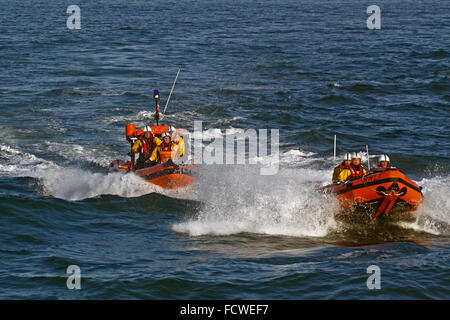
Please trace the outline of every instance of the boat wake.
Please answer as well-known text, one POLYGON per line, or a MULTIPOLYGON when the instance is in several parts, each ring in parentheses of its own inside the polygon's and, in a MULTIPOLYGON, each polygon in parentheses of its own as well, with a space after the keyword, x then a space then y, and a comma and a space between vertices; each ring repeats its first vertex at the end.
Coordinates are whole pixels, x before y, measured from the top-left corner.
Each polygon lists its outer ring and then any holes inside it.
MULTIPOLYGON (((0 145, 0 175, 12 177, 30 177, 39 180, 40 188, 39 192, 44 196, 49 196, 65 200, 76 201, 96 197, 102 195, 116 195, 122 197, 137 197, 154 192, 177 198, 185 198, 187 191, 180 191, 166 190, 155 185, 149 183, 134 174, 111 174, 95 172, 77 167, 66 167, 38 157, 30 153, 23 152, 18 149, 8 146, 0 145)), ((91 154, 83 154, 87 157, 91 154)))
MULTIPOLYGON (((200 201, 200 208, 182 221, 171 225, 172 230, 193 236, 206 235, 227 235, 241 233, 252 233, 274 235, 323 237, 338 230, 339 224, 334 219, 334 214, 339 207, 333 196, 326 196, 317 192, 317 188, 329 184, 332 168, 322 170, 310 167, 312 162, 328 162, 315 153, 299 150, 291 150, 281 154, 279 174, 271 176, 261 176, 258 165, 204 166, 200 172, 199 181, 186 189, 168 190, 149 183, 132 174, 108 174, 56 163, 7 145, 0 145, 0 177, 31 177, 37 179, 40 185, 39 192, 43 195, 73 201, 96 197, 102 195, 116 195, 122 197, 136 197, 155 192, 170 197, 200 201), (286 167, 285 163, 296 165, 286 167)), ((403 228, 435 235, 450 235, 450 176, 436 176, 431 178, 425 178, 417 183, 423 187, 424 203, 416 212, 417 218, 415 222, 398 224, 403 228)), ((86 154, 80 149, 82 159, 89 158, 90 154, 86 154)))
POLYGON ((219 168, 212 166, 201 170, 197 192, 198 198, 202 204, 200 211, 184 221, 173 225, 172 229, 177 232, 187 233, 192 236, 207 235, 227 235, 246 232, 273 235, 302 236, 325 236, 330 230, 336 226, 333 215, 337 202, 331 197, 324 201, 324 195, 316 192, 317 187, 329 178, 329 172, 309 169, 283 169, 277 175, 269 176, 261 176, 256 166, 232 165, 219 168))
MULTIPOLYGON (((292 150, 282 154, 280 163, 287 159, 289 163, 295 163, 298 167, 282 169, 276 176, 261 176, 256 166, 238 166, 203 169, 199 184, 198 197, 202 204, 200 211, 181 222, 172 225, 172 230, 192 236, 211 235, 228 235, 240 233, 252 233, 272 235, 323 237, 332 234, 337 235, 347 231, 349 226, 335 221, 334 214, 339 208, 336 198, 317 193, 317 188, 328 184, 332 171, 310 168, 309 164, 318 156, 314 153, 292 150)), ((438 176, 417 182, 423 187, 424 203, 415 213, 417 218, 415 222, 395 224, 400 228, 437 235, 450 235, 450 201, 448 197, 450 189, 450 176, 445 177, 438 176)))
POLYGON ((437 235, 450 235, 450 199, 448 196, 450 193, 450 175, 446 176, 438 176, 431 178, 425 178, 417 183, 423 187, 422 191, 424 196, 424 203, 416 210, 417 220, 412 223, 401 223, 400 226, 437 235))

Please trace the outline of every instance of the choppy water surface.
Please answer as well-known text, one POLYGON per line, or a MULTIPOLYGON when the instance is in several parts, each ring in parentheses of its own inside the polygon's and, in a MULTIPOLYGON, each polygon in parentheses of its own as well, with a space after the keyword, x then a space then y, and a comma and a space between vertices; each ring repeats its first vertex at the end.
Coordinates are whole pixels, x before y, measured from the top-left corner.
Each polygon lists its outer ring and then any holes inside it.
POLYGON ((449 64, 450 5, 448 1, 380 1, 368 3, 357 1, 187 1, 80 1, 82 30, 66 29, 66 3, 25 1, 18 3, 0 0, 0 229, 0 298, 67 299, 175 298, 194 299, 373 299, 449 298, 450 199, 450 146, 448 121, 450 117, 449 64), (262 177, 254 166, 207 167, 202 170, 198 183, 187 190, 168 193, 133 176, 106 175, 107 167, 111 159, 124 158, 129 149, 123 136, 125 123, 133 122, 140 126, 152 121, 153 110, 152 89, 159 89, 164 103, 178 68, 182 68, 165 120, 192 131, 195 120, 202 120, 204 129, 273 128, 280 129, 280 173, 262 177), (388 152, 394 164, 422 186, 425 199, 414 223, 397 225, 344 226, 334 220, 335 202, 316 193, 316 188, 331 181, 333 135, 338 134, 338 152, 363 150, 368 143, 373 156, 388 152), (382 30, 367 30, 367 7, 371 4, 382 7, 382 30), (67 266, 79 265, 82 273, 82 290, 66 289, 67 266), (367 267, 374 264, 381 268, 381 290, 367 290, 367 267))

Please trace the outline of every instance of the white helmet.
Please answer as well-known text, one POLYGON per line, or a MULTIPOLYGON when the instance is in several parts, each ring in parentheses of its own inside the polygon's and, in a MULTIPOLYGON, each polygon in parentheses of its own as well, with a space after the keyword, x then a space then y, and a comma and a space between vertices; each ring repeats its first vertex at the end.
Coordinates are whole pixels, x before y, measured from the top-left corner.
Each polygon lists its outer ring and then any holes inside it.
POLYGON ((176 130, 174 126, 169 126, 169 128, 165 131, 168 132, 176 132, 176 130))
POLYGON ((165 132, 161 134, 161 139, 162 139, 167 136, 170 138, 170 135, 166 132, 165 132))
POLYGON ((352 159, 352 154, 348 152, 346 153, 345 153, 344 157, 344 161, 348 161, 347 160, 351 161, 352 159))
POLYGON ((383 161, 390 162, 390 160, 388 156, 389 155, 383 154, 385 155, 381 155, 378 160, 379 163, 383 161))
POLYGON ((353 152, 352 155, 352 159, 358 158, 361 159, 361 155, 359 153, 353 152))
POLYGON ((146 132, 154 133, 153 132, 150 126, 145 126, 143 130, 144 134, 146 132))

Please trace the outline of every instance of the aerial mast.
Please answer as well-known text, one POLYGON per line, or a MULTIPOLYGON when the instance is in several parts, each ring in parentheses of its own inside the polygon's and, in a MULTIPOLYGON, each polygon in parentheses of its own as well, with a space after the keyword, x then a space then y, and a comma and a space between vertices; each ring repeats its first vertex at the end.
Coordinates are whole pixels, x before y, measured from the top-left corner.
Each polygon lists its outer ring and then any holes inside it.
POLYGON ((155 106, 156 110, 155 115, 156 125, 159 126, 160 114, 159 98, 160 98, 158 90, 154 90, 154 94, 153 96, 155 100, 155 106))

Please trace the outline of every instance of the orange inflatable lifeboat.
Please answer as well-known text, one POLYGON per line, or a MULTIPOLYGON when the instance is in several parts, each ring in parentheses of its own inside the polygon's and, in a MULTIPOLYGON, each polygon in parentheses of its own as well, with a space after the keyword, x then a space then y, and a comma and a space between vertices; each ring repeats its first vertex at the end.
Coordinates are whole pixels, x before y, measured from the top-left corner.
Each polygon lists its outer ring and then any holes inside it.
MULTIPOLYGON (((160 151, 158 157, 158 164, 136 170, 134 169, 135 153, 128 153, 132 161, 115 160, 110 164, 108 172, 133 173, 145 179, 149 182, 167 189, 174 189, 187 186, 196 180, 194 176, 197 167, 189 164, 177 164, 172 161, 179 155, 174 155, 169 150, 168 152, 160 151)), ((159 102, 160 96, 158 90, 154 90, 155 108, 155 114, 156 126, 151 126, 153 135, 160 138, 163 133, 170 127, 159 125, 160 115, 160 107, 159 102)), ((136 130, 135 124, 126 124, 125 129, 125 136, 127 141, 132 145, 143 133, 142 129, 136 130)), ((181 68, 179 69, 164 109, 165 112, 181 68)), ((184 130, 178 128, 177 133, 180 137, 184 130)))
POLYGON ((411 221, 415 219, 413 212, 423 201, 422 188, 409 178, 397 168, 380 169, 376 168, 363 177, 351 180, 341 183, 328 185, 320 189, 322 192, 334 194, 337 198, 340 205, 340 209, 336 216, 338 220, 353 222, 368 219, 387 217, 393 220, 402 220, 411 221))
MULTIPOLYGON (((111 162, 108 172, 111 173, 115 172, 126 173, 132 172, 137 175, 154 184, 166 189, 175 189, 188 186, 195 181, 196 166, 186 164, 177 165, 172 160, 176 157, 170 151, 166 152, 162 151, 159 154, 159 164, 141 169, 134 170, 132 161, 115 160, 111 162)), ((131 144, 140 135, 142 134, 142 129, 137 130, 134 124, 126 124, 126 138, 131 144)), ((154 135, 158 137, 167 130, 170 126, 151 126, 154 135)), ((183 132, 183 129, 177 129, 177 132, 180 136, 183 132)))

